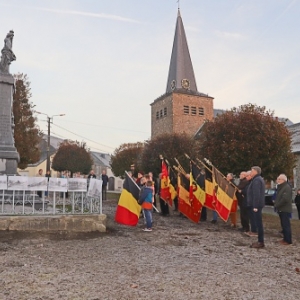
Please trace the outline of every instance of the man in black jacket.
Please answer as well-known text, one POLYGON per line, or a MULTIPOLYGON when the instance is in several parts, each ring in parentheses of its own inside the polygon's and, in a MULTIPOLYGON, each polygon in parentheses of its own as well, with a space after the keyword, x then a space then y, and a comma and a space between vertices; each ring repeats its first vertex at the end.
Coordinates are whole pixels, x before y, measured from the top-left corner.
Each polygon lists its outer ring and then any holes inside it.
POLYGON ((264 248, 264 232, 262 220, 262 210, 265 205, 265 184, 263 179, 261 176, 261 168, 257 166, 253 166, 251 169, 251 176, 252 180, 247 191, 247 204, 253 212, 254 220, 257 229, 258 237, 258 242, 251 244, 251 248, 264 248))
POLYGON ((237 196, 238 203, 240 210, 240 219, 242 227, 240 230, 243 232, 249 232, 250 229, 249 224, 249 220, 247 208, 247 205, 245 205, 244 200, 244 194, 243 196, 242 191, 249 183, 249 182, 246 177, 247 173, 248 172, 242 171, 240 174, 239 179, 240 177, 240 181, 237 187, 238 189, 238 191, 236 193, 236 198, 237 196))
POLYGON ((279 240, 282 245, 288 245, 292 244, 292 238, 290 220, 290 215, 292 212, 292 189, 290 185, 288 184, 286 175, 284 174, 280 174, 277 179, 277 185, 278 183, 276 197, 275 201, 274 206, 277 210, 280 218, 282 228, 283 236, 283 240, 279 240))
POLYGON ((106 171, 104 170, 103 169, 101 177, 102 181, 102 200, 106 200, 107 196, 107 192, 108 176, 106 175, 106 171))

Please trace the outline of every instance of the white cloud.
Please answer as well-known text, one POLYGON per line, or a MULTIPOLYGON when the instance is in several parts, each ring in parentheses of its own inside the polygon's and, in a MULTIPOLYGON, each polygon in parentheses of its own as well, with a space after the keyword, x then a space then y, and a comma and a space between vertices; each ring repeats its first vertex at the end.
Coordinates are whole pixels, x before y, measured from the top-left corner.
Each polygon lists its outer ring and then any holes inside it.
POLYGON ((97 18, 107 19, 117 21, 135 23, 141 23, 138 21, 130 18, 126 18, 121 16, 108 14, 100 13, 93 13, 81 11, 65 10, 61 10, 45 8, 34 7, 34 9, 41 10, 39 11, 44 11, 59 14, 61 14, 76 15, 88 17, 97 18))

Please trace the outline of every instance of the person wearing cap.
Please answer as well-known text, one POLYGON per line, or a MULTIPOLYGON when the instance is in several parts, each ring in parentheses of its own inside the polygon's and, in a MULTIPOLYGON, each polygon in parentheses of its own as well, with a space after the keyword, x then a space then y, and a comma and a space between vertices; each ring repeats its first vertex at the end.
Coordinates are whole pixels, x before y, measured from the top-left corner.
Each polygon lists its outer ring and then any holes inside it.
POLYGON ((262 218, 262 210, 265 204, 265 184, 263 179, 261 176, 261 168, 258 166, 253 166, 250 173, 252 180, 247 191, 247 204, 253 212, 253 216, 255 224, 257 229, 258 237, 258 242, 250 244, 250 248, 264 248, 264 232, 262 218))
POLYGON ((274 203, 274 207, 276 208, 280 218, 283 236, 283 239, 279 241, 282 245, 291 245, 292 243, 292 239, 290 219, 290 215, 292 212, 292 189, 288 182, 287 181, 287 176, 284 174, 280 174, 277 178, 277 189, 276 198, 274 203))

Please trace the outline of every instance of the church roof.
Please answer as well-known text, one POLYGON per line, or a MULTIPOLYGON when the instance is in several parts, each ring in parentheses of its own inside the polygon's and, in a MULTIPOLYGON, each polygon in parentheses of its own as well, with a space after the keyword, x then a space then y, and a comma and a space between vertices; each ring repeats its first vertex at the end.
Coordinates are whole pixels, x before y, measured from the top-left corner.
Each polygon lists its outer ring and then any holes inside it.
POLYGON ((182 88, 198 93, 195 77, 191 59, 187 42, 187 40, 179 8, 177 17, 175 33, 172 52, 170 64, 169 69, 169 73, 167 82, 166 93, 171 93, 177 89, 182 89, 182 88))

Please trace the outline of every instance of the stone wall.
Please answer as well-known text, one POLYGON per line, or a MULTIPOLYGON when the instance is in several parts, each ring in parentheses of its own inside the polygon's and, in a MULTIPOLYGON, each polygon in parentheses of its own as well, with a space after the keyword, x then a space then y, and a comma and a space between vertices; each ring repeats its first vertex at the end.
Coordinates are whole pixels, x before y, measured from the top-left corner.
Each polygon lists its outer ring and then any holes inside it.
POLYGON ((0 216, 0 231, 15 231, 38 232, 58 232, 62 231, 73 232, 91 232, 95 231, 104 232, 106 231, 106 223, 107 219, 105 214, 96 214, 92 215, 90 214, 88 215, 55 215, 51 216, 47 215, 39 216, 0 216))

